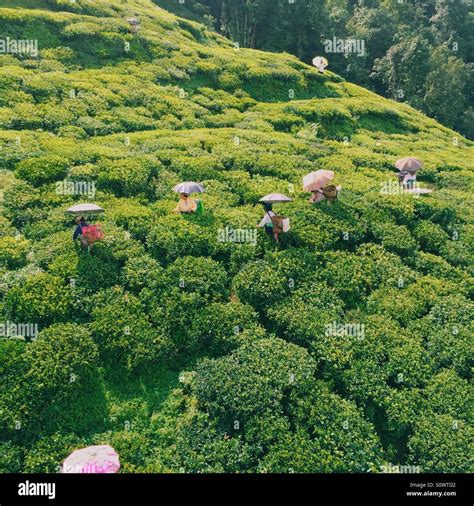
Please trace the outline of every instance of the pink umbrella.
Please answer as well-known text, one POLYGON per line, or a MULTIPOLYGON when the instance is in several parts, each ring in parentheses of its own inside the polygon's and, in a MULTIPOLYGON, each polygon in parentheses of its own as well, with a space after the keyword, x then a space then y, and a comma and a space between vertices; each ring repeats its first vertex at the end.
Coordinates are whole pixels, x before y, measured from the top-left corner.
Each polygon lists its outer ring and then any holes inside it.
POLYGON ((333 180, 335 175, 333 171, 327 170, 317 170, 319 171, 312 172, 303 177, 303 190, 307 192, 315 191, 322 188, 328 184, 329 182, 333 180))
POLYGON ((115 450, 110 445, 100 445, 96 446, 90 446, 73 452, 63 461, 62 472, 68 474, 83 474, 116 473, 120 467, 119 457, 115 450))
POLYGON ((415 172, 419 169, 423 167, 423 163, 418 159, 411 157, 406 157, 399 160, 395 163, 395 167, 400 171, 415 172))

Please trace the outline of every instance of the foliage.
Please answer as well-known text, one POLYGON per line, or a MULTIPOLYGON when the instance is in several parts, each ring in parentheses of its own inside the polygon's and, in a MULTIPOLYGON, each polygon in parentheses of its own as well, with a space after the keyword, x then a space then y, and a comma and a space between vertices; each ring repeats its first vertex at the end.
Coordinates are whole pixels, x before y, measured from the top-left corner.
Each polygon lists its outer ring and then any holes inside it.
POLYGON ((58 321, 63 321, 71 314, 73 302, 71 288, 65 285, 63 281, 58 277, 47 273, 39 273, 35 275, 28 277, 22 285, 11 288, 7 293, 5 299, 5 306, 8 314, 19 321, 43 325, 58 321))
POLYGON ((120 454, 123 472, 379 472, 384 462, 420 465, 423 472, 468 472, 471 425, 469 398, 472 367, 473 234, 471 141, 420 113, 422 109, 457 129, 470 117, 462 84, 471 84, 464 63, 470 48, 464 36, 471 24, 466 3, 440 1, 421 6, 415 2, 269 1, 224 2, 222 31, 233 36, 229 40, 212 31, 215 1, 209 11, 198 2, 166 2, 166 8, 194 15, 194 22, 176 17, 149 0, 85 2, 43 1, 10 0, 0 10, 0 28, 5 37, 39 40, 39 57, 17 54, 0 55, 0 287, 0 325, 38 325, 39 336, 0 335, 0 471, 54 472, 70 450, 91 444, 112 444, 120 454), (74 226, 67 210, 73 203, 97 202, 106 213, 87 216, 89 223, 101 223, 105 236, 89 253, 72 241, 74 226), (310 205, 300 185, 303 174, 320 169, 332 170, 342 190, 337 201, 310 205), (260 198, 273 191, 291 196, 292 202, 274 204, 274 211, 290 218, 290 229, 277 243, 256 225, 263 217, 260 198), (329 70, 322 74, 285 50, 309 59, 325 53, 325 39, 335 36, 366 41, 366 55, 329 53, 329 70), (423 160, 417 181, 434 192, 421 196, 398 193, 394 162, 409 154, 423 160), (203 214, 173 214, 178 197, 172 188, 185 179, 203 183, 203 214), (389 100, 347 81, 333 71, 397 99, 389 100), (132 13, 141 20, 139 34, 132 34, 126 20, 132 13), (277 49, 276 54, 252 50, 244 46, 277 49), (453 103, 448 111, 442 97, 453 103))

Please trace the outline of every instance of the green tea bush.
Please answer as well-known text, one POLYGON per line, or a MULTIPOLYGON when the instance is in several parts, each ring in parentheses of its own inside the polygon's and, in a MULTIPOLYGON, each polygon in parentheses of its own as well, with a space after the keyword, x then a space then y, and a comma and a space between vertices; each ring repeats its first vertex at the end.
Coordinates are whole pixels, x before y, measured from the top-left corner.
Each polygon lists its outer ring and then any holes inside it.
POLYGON ((0 372, 2 376, 2 381, 0 384, 0 428, 2 432, 6 436, 7 431, 20 430, 24 421, 26 416, 23 411, 27 396, 22 379, 25 378, 28 371, 29 364, 25 356, 26 342, 21 340, 1 338, 0 341, 0 372))
POLYGON ((276 272, 269 263, 263 260, 257 260, 246 264, 238 274, 233 278, 233 289, 240 300, 244 303, 249 304, 258 310, 265 308, 277 303, 290 290, 289 286, 291 283, 282 275, 276 272))
POLYGON ((279 339, 263 339, 250 343, 246 343, 228 356, 214 360, 204 359, 197 368, 194 392, 202 407, 212 416, 218 419, 226 430, 231 431, 234 426, 234 421, 238 421, 244 426, 251 417, 269 412, 280 412, 285 392, 311 377, 315 369, 315 364, 306 351, 295 345, 287 343, 279 339))
POLYGON ((313 284, 309 283, 298 289, 283 301, 274 304, 268 308, 267 313, 269 319, 275 326, 278 334, 295 343, 317 350, 317 359, 332 353, 331 348, 338 339, 332 340, 326 333, 327 325, 331 325, 333 321, 339 321, 342 316, 343 304, 332 288, 320 281, 313 284))
POLYGON ((408 328, 411 333, 416 334, 425 339, 427 351, 432 358, 437 369, 445 367, 452 368, 463 377, 468 377, 470 373, 470 357, 473 351, 472 334, 472 303, 461 296, 447 296, 434 305, 428 315, 418 321, 411 322, 408 328))
POLYGON ((25 457, 24 472, 35 473, 56 473, 60 472, 60 467, 63 461, 75 450, 87 446, 86 441, 74 434, 58 432, 44 437, 32 445, 27 451, 25 457))
POLYGON ((122 278, 125 286, 131 290, 136 292, 139 291, 146 286, 159 284, 162 278, 164 283, 163 275, 164 270, 160 265, 157 260, 146 254, 142 256, 131 258, 126 262, 122 272, 122 278))
POLYGON ((43 184, 60 180, 66 176, 68 168, 68 160, 55 155, 51 155, 47 156, 30 158, 23 160, 17 164, 15 172, 18 177, 35 186, 39 186, 43 184))
POLYGON ((470 396, 470 387, 468 381, 459 377, 453 369, 444 369, 431 379, 426 388, 426 393, 427 397, 426 401, 427 409, 440 414, 446 414, 451 416, 455 419, 462 419, 468 422, 471 415, 470 396))
POLYGON ((100 189, 111 191, 118 197, 127 197, 134 196, 138 194, 146 194, 148 190, 150 179, 158 174, 158 162, 148 159, 128 158, 120 160, 113 160, 103 161, 98 168, 97 182, 100 189))
POLYGON ((195 216, 186 217, 182 216, 165 216, 156 220, 147 237, 147 242, 152 253, 157 259, 171 261, 179 257, 187 255, 198 256, 211 256, 214 250, 217 237, 209 227, 201 226, 195 216))
POLYGON ((47 211, 42 206, 41 195, 39 191, 32 186, 25 182, 20 183, 10 187, 4 192, 3 211, 4 215, 8 218, 17 229, 22 229, 26 224, 46 217, 47 211))
POLYGON ((82 431, 97 427, 102 421, 105 410, 105 403, 102 380, 99 366, 97 348, 88 331, 83 327, 72 324, 56 324, 40 332, 39 336, 27 349, 27 360, 31 364, 27 379, 33 384, 35 407, 39 408, 36 414, 31 413, 34 419, 37 415, 44 424, 52 429, 82 431))
POLYGON ((397 225, 387 222, 374 224, 371 232, 375 240, 379 241, 388 251, 392 251, 400 256, 405 257, 414 255, 419 246, 416 240, 412 236, 408 228, 402 225, 397 225))
POLYGON ((370 243, 366 243, 357 248, 357 254, 364 259, 368 259, 372 266, 371 274, 372 272, 371 287, 376 288, 382 285, 397 286, 403 287, 416 281, 417 273, 408 266, 404 262, 398 255, 389 252, 381 245, 370 243))
POLYGON ((393 288, 389 287, 381 288, 375 291, 369 296, 367 306, 370 314, 383 313, 398 321, 403 325, 407 325, 411 321, 425 315, 429 309, 443 293, 443 286, 446 291, 446 286, 440 281, 428 278, 421 278, 407 287, 393 288))
POLYGON ((437 415, 429 414, 416 421, 414 431, 408 443, 410 462, 421 467, 422 472, 441 473, 452 472, 467 473, 472 470, 472 463, 465 451, 469 446, 474 436, 473 428, 462 420, 457 420, 448 415, 437 415))
POLYGON ((13 237, 0 237, 0 265, 9 269, 16 269, 25 266, 27 262, 27 254, 29 250, 29 241, 26 240, 20 237, 17 239, 13 237))
POLYGON ((23 467, 23 453, 21 447, 10 442, 9 441, 5 442, 1 441, 0 444, 0 473, 20 473, 23 467))
MULTIPOLYGON (((298 386, 290 395, 292 400, 289 415, 299 435, 305 435, 307 439, 317 442, 314 448, 316 455, 311 461, 319 472, 365 472, 376 469, 381 462, 381 445, 377 434, 373 425, 366 420, 361 412, 354 403, 346 400, 331 392, 327 385, 322 382, 309 381, 298 386), (329 425, 332 429, 328 435, 326 430, 329 425)), ((292 456, 289 461, 280 447, 280 457, 287 466, 292 469, 292 456)), ((295 472, 315 472, 304 463, 301 469, 294 469, 295 472)), ((273 452, 270 449, 270 459, 273 452)))
MULTIPOLYGON (((72 324, 55 324, 41 331, 36 339, 25 347, 21 355, 14 355, 12 367, 8 369, 6 387, 10 383, 9 374, 22 371, 22 375, 14 377, 15 387, 1 392, 2 411, 7 414, 6 423, 10 430, 17 428, 19 437, 31 437, 38 434, 72 430, 79 432, 97 427, 104 415, 105 403, 102 380, 98 365, 97 347, 84 327, 72 324)), ((6 360, 13 359, 10 352, 6 360)))
POLYGON ((369 258, 363 258, 351 253, 343 252, 327 252, 324 257, 327 263, 321 271, 320 276, 329 286, 334 287, 335 291, 344 301, 347 305, 351 307, 363 301, 370 290, 375 284, 375 263, 369 258))
POLYGON ((209 415, 202 413, 197 413, 193 418, 184 422, 178 434, 176 443, 178 468, 189 473, 229 473, 242 472, 249 469, 252 461, 251 449, 244 444, 240 435, 229 437, 224 428, 219 428, 209 415))
POLYGON ((159 329, 154 329, 140 302, 134 295, 126 293, 117 288, 110 291, 110 301, 101 302, 99 297, 98 303, 92 310, 92 321, 90 326, 92 334, 98 345, 102 357, 109 363, 116 363, 130 371, 147 364, 157 361, 167 348, 166 338, 160 333, 159 329))
POLYGON ((65 285, 62 279, 47 273, 39 273, 35 275, 28 277, 22 285, 13 287, 6 295, 5 300, 5 305, 7 312, 11 318, 23 322, 27 322, 36 323, 40 325, 47 325, 54 322, 65 321, 67 317, 71 315, 73 305, 72 292, 70 287, 65 285))
POLYGON ((185 292, 196 293, 210 300, 219 300, 225 297, 228 281, 227 274, 221 265, 217 262, 209 258, 203 258, 187 256, 178 259, 167 267, 165 274, 164 285, 164 290, 172 288, 178 288, 185 292))
POLYGON ((422 221, 415 226, 413 230, 413 234, 415 238, 419 243, 424 251, 432 253, 438 254, 441 248, 445 245, 448 240, 448 235, 440 226, 428 221, 422 221))
POLYGON ((258 314, 254 311, 252 307, 236 302, 230 302, 228 303, 213 303, 204 308, 198 315, 196 320, 192 324, 190 332, 198 337, 201 344, 202 349, 206 351, 206 354, 211 356, 222 355, 229 353, 242 344, 248 341, 265 337, 265 330, 258 322, 258 314))

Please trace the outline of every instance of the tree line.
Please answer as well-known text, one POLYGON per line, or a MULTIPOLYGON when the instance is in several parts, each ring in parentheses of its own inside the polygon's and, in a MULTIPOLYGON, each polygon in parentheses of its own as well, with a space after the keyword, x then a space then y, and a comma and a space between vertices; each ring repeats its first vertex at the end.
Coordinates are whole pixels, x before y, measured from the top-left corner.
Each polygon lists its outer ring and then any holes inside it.
POLYGON ((204 21, 218 31, 243 47, 279 52, 289 52, 309 63, 315 55, 325 55, 330 62, 329 69, 356 83, 389 98, 405 102, 469 138, 474 138, 472 97, 473 83, 474 12, 470 2, 463 0, 428 0, 421 2, 410 0, 188 0, 180 4, 175 0, 156 0, 165 8, 174 8, 176 13, 204 21), (346 41, 353 39, 363 42, 363 51, 353 52, 339 51, 326 41, 346 41))

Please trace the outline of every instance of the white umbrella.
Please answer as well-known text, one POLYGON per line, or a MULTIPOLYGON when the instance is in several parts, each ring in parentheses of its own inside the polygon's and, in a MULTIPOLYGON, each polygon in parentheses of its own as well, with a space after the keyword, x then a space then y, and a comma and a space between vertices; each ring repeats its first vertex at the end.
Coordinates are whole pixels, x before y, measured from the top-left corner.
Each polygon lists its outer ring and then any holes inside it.
POLYGON ((323 73, 325 69, 328 65, 328 60, 325 58, 320 56, 316 56, 312 61, 313 65, 317 67, 320 72, 323 73))
POLYGON ((99 213, 104 212, 104 209, 99 206, 95 204, 87 203, 83 203, 85 204, 78 204, 71 207, 66 211, 69 213, 76 214, 95 213, 99 213))
POLYGON ((191 194, 196 193, 201 193, 205 192, 205 190, 203 186, 198 183, 194 182, 182 182, 174 187, 173 190, 174 192, 179 193, 191 194))
POLYGON ((273 193, 265 196, 260 199, 260 202, 266 203, 281 202, 292 202, 292 199, 282 194, 277 193, 273 193))

